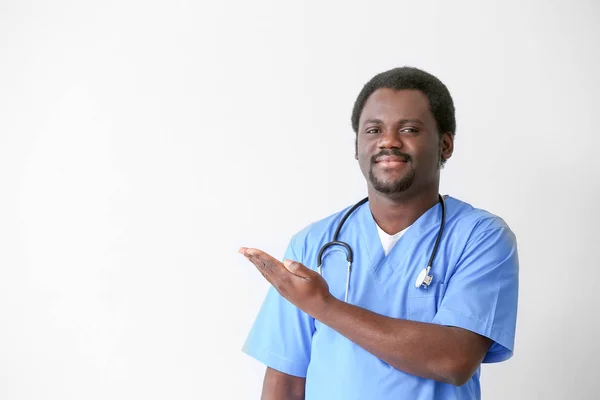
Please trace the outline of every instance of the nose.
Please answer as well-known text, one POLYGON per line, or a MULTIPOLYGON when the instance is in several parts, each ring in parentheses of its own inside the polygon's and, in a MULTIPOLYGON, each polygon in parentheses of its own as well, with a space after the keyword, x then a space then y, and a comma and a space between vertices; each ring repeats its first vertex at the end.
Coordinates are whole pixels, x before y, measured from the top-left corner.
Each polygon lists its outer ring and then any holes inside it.
POLYGON ((379 147, 382 149, 397 148, 399 149, 403 147, 403 143, 400 134, 393 129, 386 128, 380 136, 379 147))

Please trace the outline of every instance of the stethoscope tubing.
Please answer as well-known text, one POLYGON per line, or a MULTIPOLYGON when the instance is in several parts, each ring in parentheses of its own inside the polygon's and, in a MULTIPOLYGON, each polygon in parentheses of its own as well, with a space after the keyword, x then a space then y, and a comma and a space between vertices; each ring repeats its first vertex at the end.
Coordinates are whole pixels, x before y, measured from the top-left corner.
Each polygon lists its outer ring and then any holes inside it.
MULTIPOLYGON (((359 207, 368 201, 368 197, 365 197, 348 210, 339 223, 333 236, 333 240, 323 245, 319 251, 317 260, 318 264, 318 271, 322 276, 322 271, 323 255, 326 249, 333 246, 341 246, 346 249, 347 271, 345 298, 346 303, 348 300, 349 285, 353 259, 353 252, 351 247, 345 242, 338 239, 341 230, 349 216, 359 207)), ((420 285, 416 285, 416 287, 423 287, 427 288, 433 277, 428 275, 430 270, 432 267, 445 226, 446 214, 446 210, 444 197, 442 195, 438 195, 442 211, 442 216, 440 226, 436 240, 426 268, 424 276, 428 278, 428 280, 420 285)))

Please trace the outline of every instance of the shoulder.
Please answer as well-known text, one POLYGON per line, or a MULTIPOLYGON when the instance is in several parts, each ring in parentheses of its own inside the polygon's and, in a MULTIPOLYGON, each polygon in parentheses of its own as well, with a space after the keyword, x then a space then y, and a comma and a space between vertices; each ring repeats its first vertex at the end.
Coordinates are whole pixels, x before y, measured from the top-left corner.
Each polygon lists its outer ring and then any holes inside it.
POLYGON ((514 241, 516 238, 514 233, 503 218, 487 210, 476 207, 469 203, 459 199, 449 196, 446 200, 448 211, 447 223, 452 231, 458 232, 469 241, 473 240, 482 235, 494 233, 501 234, 514 241))
POLYGON ((518 279, 518 249, 516 236, 503 218, 487 210, 475 207, 463 201, 455 199, 449 199, 449 216, 451 216, 449 234, 450 239, 453 243, 452 247, 455 252, 452 264, 452 271, 462 271, 469 274, 485 273, 500 279, 496 273, 503 275, 507 283, 509 278, 518 279))
POLYGON ((351 209, 354 204, 352 204, 339 211, 319 219, 307 225, 293 235, 291 241, 292 246, 298 254, 303 253, 305 249, 313 247, 317 244, 325 243, 331 240, 336 229, 345 214, 351 209))

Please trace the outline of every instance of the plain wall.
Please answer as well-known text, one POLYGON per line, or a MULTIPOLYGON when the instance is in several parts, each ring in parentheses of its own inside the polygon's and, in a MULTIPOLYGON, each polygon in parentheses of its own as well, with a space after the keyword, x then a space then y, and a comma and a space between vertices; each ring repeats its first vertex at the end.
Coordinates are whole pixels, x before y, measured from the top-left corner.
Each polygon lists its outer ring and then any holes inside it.
POLYGON ((240 246, 260 247, 280 259, 291 235, 311 223, 359 200, 367 191, 353 154, 352 105, 363 84, 378 72, 404 64, 423 68, 446 82, 455 100, 458 124, 454 155, 443 170, 441 191, 502 216, 517 234, 521 262, 520 301, 514 359, 482 368, 483 399, 592 399, 597 391, 599 346, 598 302, 600 169, 598 163, 600 4, 596 1, 386 1, 334 2, 228 1, 214 2, 129 0, 92 2, 58 0, 53 2, 4 0, 0 2, 0 399, 258 399, 265 368, 240 350, 269 285, 237 251, 240 246))

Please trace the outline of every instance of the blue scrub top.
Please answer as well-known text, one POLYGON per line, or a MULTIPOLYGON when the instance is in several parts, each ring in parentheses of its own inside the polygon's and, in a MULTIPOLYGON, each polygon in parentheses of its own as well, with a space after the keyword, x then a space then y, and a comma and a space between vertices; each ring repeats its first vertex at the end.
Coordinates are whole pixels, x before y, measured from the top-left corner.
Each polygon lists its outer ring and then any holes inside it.
MULTIPOLYGON (((490 338, 494 343, 482 362, 489 363, 504 361, 512 356, 516 324, 518 293, 518 259, 515 235, 501 218, 452 197, 446 197, 446 225, 431 272, 433 280, 428 290, 415 288, 414 283, 421 270, 427 266, 441 222, 441 207, 439 203, 424 213, 406 232, 386 257, 367 201, 346 220, 338 238, 353 248, 354 258, 348 299, 350 303, 389 317, 460 327, 490 338)), ((306 400, 366 399, 381 400, 480 399, 480 368, 466 384, 459 387, 418 377, 396 369, 295 307, 271 287, 245 343, 243 351, 270 367, 288 374, 306 378, 306 400)), ((348 208, 308 226, 293 237, 284 256, 316 270, 319 248, 332 239, 336 227, 348 208)), ((323 274, 333 295, 344 300, 347 264, 343 248, 334 246, 324 254, 323 274)), ((423 337, 423 347, 428 345, 423 337)))

